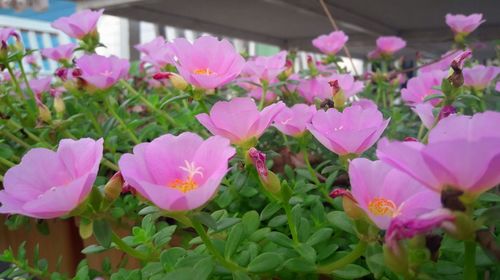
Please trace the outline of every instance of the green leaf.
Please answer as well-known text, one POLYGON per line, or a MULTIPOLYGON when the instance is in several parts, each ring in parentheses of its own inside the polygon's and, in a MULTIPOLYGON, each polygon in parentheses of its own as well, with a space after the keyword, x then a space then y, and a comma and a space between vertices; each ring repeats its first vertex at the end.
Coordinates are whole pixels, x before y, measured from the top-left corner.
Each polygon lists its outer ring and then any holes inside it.
POLYGON ((423 102, 425 102, 436 99, 443 99, 444 97, 444 95, 440 93, 438 94, 433 94, 429 95, 424 98, 423 102))
POLYGON ((354 264, 349 264, 344 267, 340 269, 336 270, 331 274, 335 276, 346 279, 358 279, 365 276, 370 274, 370 272, 366 269, 361 266, 354 264))
POLYGON ((216 223, 216 232, 219 232, 231 227, 236 224, 240 222, 242 220, 239 218, 224 218, 222 219, 216 223))
POLYGON ((286 215, 278 215, 273 218, 268 222, 268 226, 273 227, 277 227, 285 225, 287 223, 287 219, 286 215))
POLYGON ((86 239, 92 236, 93 232, 93 221, 89 219, 81 217, 80 219, 79 228, 79 232, 80 236, 82 239, 86 239))
POLYGON ((310 245, 303 243, 301 244, 300 244, 296 247, 296 251, 306 260, 312 263, 315 263, 316 259, 316 251, 310 245))
POLYGON ((209 214, 205 212, 200 212, 193 215, 193 218, 199 222, 212 229, 217 229, 217 224, 215 219, 209 214))
POLYGON ((162 246, 166 244, 171 240, 172 236, 175 231, 177 227, 177 225, 170 225, 172 226, 168 226, 162 229, 153 236, 154 242, 157 246, 162 246))
POLYGON ((104 220, 95 220, 93 224, 93 231, 97 241, 101 245, 106 248, 109 248, 111 244, 112 229, 108 222, 104 220))
POLYGON ((233 275, 233 280, 252 280, 252 277, 251 279, 249 275, 244 272, 238 271, 237 272, 233 272, 232 277, 233 275))
POLYGON ((260 273, 269 271, 277 269, 281 264, 282 264, 283 260, 282 256, 276 253, 271 252, 267 252, 258 256, 254 259, 251 262, 246 269, 250 272, 256 273, 260 273))
POLYGON ((258 212, 253 210, 248 212, 243 215, 242 219, 242 223, 244 227, 245 232, 247 236, 251 235, 253 233, 258 230, 260 223, 259 216, 258 212))
POLYGON ((84 254, 90 254, 99 253, 107 250, 109 248, 102 247, 104 246, 96 245, 89 245, 81 251, 84 254))
POLYGON ((266 228, 261 228, 252 233, 249 238, 251 241, 258 242, 265 238, 271 230, 269 227, 264 227, 266 228))
POLYGON ((186 250, 180 247, 173 247, 163 252, 160 257, 160 261, 166 271, 172 271, 175 267, 178 261, 186 255, 186 250))
POLYGON ((314 272, 316 269, 315 263, 309 261, 303 258, 292 258, 285 262, 284 265, 288 270, 295 272, 303 272, 307 273, 308 272, 314 272))
POLYGON ((141 271, 142 273, 142 278, 145 279, 149 279, 153 276, 162 272, 163 272, 163 268, 161 263, 159 262, 149 262, 151 263, 147 263, 144 268, 143 267, 141 271))
POLYGON ((268 219, 272 217, 275 213, 281 209, 281 206, 278 204, 273 202, 266 205, 266 206, 262 211, 260 215, 260 220, 263 221, 268 219))
POLYGON ((349 233, 354 234, 353 224, 345 212, 341 211, 333 211, 327 214, 327 219, 331 225, 349 233))
POLYGON ((225 244, 224 252, 224 256, 226 259, 230 259, 238 247, 243 238, 244 232, 244 227, 241 223, 234 226, 229 233, 228 237, 225 244))
POLYGON ((289 237, 284 234, 280 232, 272 232, 267 235, 267 237, 268 239, 273 242, 281 246, 289 248, 293 248, 293 242, 289 237))
POLYGON ((324 241, 328 240, 331 236, 333 232, 333 229, 329 228, 323 228, 313 233, 306 242, 308 245, 313 246, 324 241))
POLYGON ((193 274, 193 278, 191 279, 203 280, 208 279, 214 267, 214 263, 211 257, 207 257, 198 262, 194 267, 192 272, 193 274))
POLYGON ((161 210, 158 207, 154 206, 148 206, 142 209, 137 213, 140 215, 145 215, 158 212, 159 211, 161 210))

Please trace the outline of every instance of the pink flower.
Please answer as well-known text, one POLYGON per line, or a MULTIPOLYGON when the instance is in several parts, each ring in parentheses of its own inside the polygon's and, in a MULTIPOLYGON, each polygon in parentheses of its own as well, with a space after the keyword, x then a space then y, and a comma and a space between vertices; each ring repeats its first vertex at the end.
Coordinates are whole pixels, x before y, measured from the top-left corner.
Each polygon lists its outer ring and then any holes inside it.
POLYGON ((282 51, 275 55, 267 57, 263 56, 259 56, 249 60, 245 64, 242 73, 244 76, 248 76, 254 78, 258 80, 264 80, 269 82, 277 78, 278 75, 286 69, 286 61, 287 51, 282 51))
MULTIPOLYGON (((409 105, 414 105, 418 104, 423 103, 425 98, 430 95, 437 94, 443 94, 440 90, 435 89, 435 87, 440 87, 443 79, 448 75, 447 71, 434 70, 429 72, 421 73, 417 76, 410 79, 407 84, 407 87, 401 90, 402 99, 409 105)), ((440 99, 434 99, 429 101, 433 106, 437 105, 440 101, 440 99)))
POLYGON ((482 90, 486 88, 497 76, 500 72, 500 67, 492 66, 477 65, 470 68, 463 68, 464 85, 471 87, 477 90, 482 90))
POLYGON ((193 133, 187 132, 176 136, 168 134, 159 137, 148 143, 143 143, 134 147, 133 154, 124 154, 119 161, 119 166, 125 181, 143 196, 160 208, 169 211, 185 211, 197 208, 208 202, 215 195, 221 181, 228 170, 228 161, 235 153, 235 149, 230 146, 228 140, 222 137, 214 136, 205 140, 193 133))
POLYGON ((495 90, 498 92, 500 92, 500 81, 496 83, 495 90))
POLYGON ((305 104, 296 104, 290 108, 286 107, 279 112, 274 119, 273 125, 279 130, 283 133, 290 136, 297 137, 301 136, 306 130, 306 125, 309 124, 312 118, 316 111, 316 106, 309 106, 305 104))
POLYGON ((399 37, 395 36, 380 36, 376 41, 377 49, 381 54, 390 55, 402 49, 406 46, 406 41, 405 41, 399 37))
POLYGON ((102 15, 105 9, 94 11, 87 9, 75 13, 67 17, 62 17, 54 21, 51 25, 52 27, 61 31, 73 38, 81 39, 87 35, 96 32, 96 26, 99 19, 102 15))
POLYGON ((1 28, 0 31, 0 47, 3 47, 3 45, 7 45, 10 37, 14 37, 16 40, 20 40, 20 36, 18 32, 13 28, 1 28))
POLYGON ((34 54, 30 54, 32 55, 28 55, 23 58, 26 63, 31 64, 35 64, 36 66, 37 62, 37 56, 34 54))
POLYGON ((151 64, 159 68, 163 68, 168 64, 174 65, 175 64, 174 60, 175 54, 171 43, 167 43, 163 37, 160 36, 147 43, 141 44, 135 46, 136 49, 144 54, 141 59, 143 61, 151 64))
MULTIPOLYGON (((248 96, 256 100, 260 100, 262 98, 263 92, 262 88, 260 87, 255 86, 253 89, 248 92, 248 96)), ((277 96, 275 93, 268 90, 267 89, 265 99, 266 103, 269 103, 274 101, 275 99, 276 101, 277 96)))
POLYGON ((381 112, 374 108, 363 109, 361 106, 352 106, 344 109, 342 113, 334 109, 330 109, 326 111, 320 110, 316 112, 312 119, 312 124, 306 126, 308 129, 320 143, 333 152, 339 155, 360 154, 370 148, 379 138, 389 123, 389 120, 384 120, 381 112))
POLYGON ((310 104, 314 103, 315 99, 322 100, 332 98, 333 94, 332 89, 329 84, 330 78, 331 77, 318 76, 312 77, 308 79, 301 79, 299 84, 297 88, 298 93, 310 104))
POLYGON ((343 31, 334 31, 327 35, 322 35, 314 39, 312 42, 313 45, 322 52, 328 55, 335 55, 339 50, 343 48, 344 44, 348 41, 348 38, 343 31))
POLYGON ((460 190, 475 196, 495 186, 500 183, 500 130, 496 129, 500 121, 500 112, 485 112, 476 114, 472 117, 452 115, 441 120, 430 133, 428 145, 417 142, 390 142, 385 139, 379 141, 377 156, 383 161, 408 174, 429 188, 439 192, 448 188, 460 190))
POLYGON ((426 128, 430 129, 432 128, 434 124, 436 119, 433 112, 434 107, 429 103, 425 103, 420 103, 415 105, 412 109, 419 117, 422 123, 426 128))
POLYGON ((210 115, 203 113, 196 116, 199 122, 213 134, 222 136, 229 139, 234 144, 242 144, 254 138, 259 138, 264 132, 277 115, 286 105, 282 102, 276 103, 266 107, 260 112, 259 112, 255 103, 251 98, 234 98, 229 101, 219 101, 211 108, 210 115))
POLYGON ((400 219, 409 220, 413 219, 420 215, 427 213, 435 209, 441 208, 441 203, 439 194, 428 189, 418 182, 406 174, 380 161, 373 161, 363 158, 356 158, 349 163, 349 176, 351 185, 352 195, 359 205, 369 217, 379 228, 384 230, 388 228, 390 223, 396 218, 400 219))
POLYGON ((454 33, 458 33, 462 34, 467 35, 475 30, 481 23, 486 22, 482 18, 482 14, 477 13, 467 16, 460 14, 452 15, 454 14, 447 14, 445 18, 446 20, 446 24, 451 28, 454 33))
POLYGON ((363 108, 363 109, 367 109, 371 108, 376 109, 378 108, 377 104, 373 101, 369 99, 364 98, 360 98, 360 99, 353 102, 352 101, 352 106, 359 106, 363 108))
POLYGON ((40 98, 42 93, 47 92, 49 92, 51 83, 52 77, 48 76, 48 77, 39 78, 37 79, 33 79, 29 81, 29 86, 38 99, 40 98))
MULTIPOLYGON (((399 241, 412 238, 417 235, 424 234, 429 232, 436 228, 442 227, 453 230, 456 226, 452 223, 455 219, 453 213, 447 209, 442 208, 438 208, 430 212, 426 213, 412 219, 405 219, 405 217, 398 217, 392 220, 385 235, 385 242, 392 251, 398 256, 400 251, 399 246, 399 241)), ((422 201, 422 205, 426 205, 427 201, 422 201)))
POLYGON ((68 61, 72 59, 74 50, 77 48, 77 45, 73 43, 69 43, 67 44, 59 45, 59 46, 52 48, 46 48, 41 50, 41 53, 44 57, 57 61, 67 60, 68 61))
POLYGON ((241 56, 227 40, 220 41, 216 38, 211 36, 203 36, 195 40, 193 44, 183 38, 175 39, 172 46, 177 57, 177 67, 182 77, 191 84, 197 87, 207 89, 212 89, 222 86, 235 79, 240 73, 244 64, 244 60, 241 56))
POLYGON ((352 75, 348 74, 334 74, 329 77, 328 77, 330 81, 337 81, 338 83, 339 88, 342 92, 344 94, 344 98, 348 99, 363 90, 364 87, 363 82, 359 81, 355 81, 354 77, 352 75))
POLYGON ((46 219, 58 217, 67 214, 81 203, 89 193, 96 178, 103 151, 103 139, 95 140, 88 138, 78 140, 64 139, 60 141, 59 146, 56 152, 43 148, 35 148, 31 150, 22 158, 21 163, 9 169, 4 176, 4 190, 0 190, 0 213, 19 214, 36 218, 46 219))
POLYGON ((79 77, 86 81, 86 82, 99 89, 106 89, 112 86, 120 80, 127 77, 130 65, 128 60, 119 58, 115 56, 107 57, 95 54, 90 55, 84 55, 76 60, 76 66, 80 69, 81 73, 79 77))

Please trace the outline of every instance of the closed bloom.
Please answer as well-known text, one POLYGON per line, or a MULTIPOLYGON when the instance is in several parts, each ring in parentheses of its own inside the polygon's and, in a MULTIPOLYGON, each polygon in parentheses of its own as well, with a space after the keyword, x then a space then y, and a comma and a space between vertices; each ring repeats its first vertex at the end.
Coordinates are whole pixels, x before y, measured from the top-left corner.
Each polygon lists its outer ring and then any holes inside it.
POLYGON ((1 28, 0 31, 0 41, 1 45, 7 45, 10 37, 14 37, 17 40, 21 39, 20 38, 20 36, 18 32, 13 28, 1 28))
POLYGON ((21 163, 9 169, 4 176, 4 190, 0 190, 0 213, 19 214, 36 218, 46 219, 58 217, 67 214, 81 203, 89 193, 96 178, 103 151, 103 139, 95 140, 88 138, 78 140, 64 139, 60 141, 59 146, 56 152, 43 148, 35 148, 31 150, 22 158, 21 163))
POLYGON ((344 101, 358 93, 363 90, 364 86, 362 81, 356 81, 352 75, 348 74, 334 74, 329 77, 330 82, 335 82, 338 87, 338 91, 333 94, 334 100, 339 99, 334 97, 337 95, 342 95, 341 99, 344 101))
POLYGON ((235 153, 235 149, 230 146, 228 140, 222 137, 214 136, 205 140, 193 133, 187 132, 176 136, 169 134, 161 136, 148 143, 143 143, 134 147, 133 154, 124 154, 119 161, 120 170, 125 181, 143 196, 160 208, 169 211, 184 211, 197 208, 208 202, 215 194, 221 181, 228 170, 228 161, 235 153))
POLYGON ((77 45, 73 43, 69 43, 67 44, 59 45, 59 46, 52 48, 46 48, 41 50, 41 54, 45 57, 56 61, 64 61, 64 60, 68 61, 72 59, 74 50, 77 48, 77 45))
POLYGON ((398 51, 402 49, 406 46, 406 41, 396 36, 380 36, 376 41, 377 49, 379 53, 387 55, 391 55, 398 51))
POLYGON ((462 191, 472 196, 476 196, 500 183, 500 132, 497 128, 500 123, 500 112, 485 112, 469 116, 451 115, 441 120, 430 133, 427 145, 417 142, 393 142, 383 139, 379 142, 377 156, 383 161, 408 174, 429 188, 439 192, 449 188, 462 191))
POLYGON ((317 140, 327 148, 338 155, 361 154, 372 146, 379 138, 389 123, 389 120, 384 120, 381 112, 374 108, 370 108, 364 109, 359 106, 352 106, 344 109, 344 111, 340 112, 333 108, 326 111, 321 110, 316 112, 312 119, 312 124, 307 125, 308 130, 312 133, 317 140))
POLYGON ((452 62, 454 60, 458 57, 464 56, 466 53, 471 52, 468 48, 467 50, 451 50, 442 55, 440 60, 431 64, 429 64, 421 68, 420 67, 420 72, 428 72, 436 70, 449 70, 452 62))
POLYGON ((464 68, 462 72, 464 79, 464 85, 471 87, 477 90, 482 90, 486 88, 497 76, 500 72, 500 67, 492 66, 477 65, 470 68, 464 68))
POLYGON ((193 44, 183 38, 175 39, 172 46, 177 57, 177 67, 182 77, 191 84, 197 87, 205 89, 212 89, 222 86, 235 79, 240 73, 244 64, 244 60, 241 56, 227 40, 220 41, 216 38, 211 36, 203 36, 195 40, 193 44))
POLYGON ((168 64, 175 64, 174 60, 175 54, 171 43, 167 43, 163 37, 160 36, 147 43, 136 45, 135 48, 144 54, 141 58, 142 61, 149 63, 159 68, 163 68, 168 64))
POLYGON ((327 35, 321 35, 313 40, 312 43, 314 46, 322 52, 328 55, 335 55, 338 51, 342 49, 344 45, 348 40, 348 36, 342 31, 334 31, 327 35))
POLYGON ((296 104, 290 108, 286 107, 279 112, 274 119, 273 125, 284 134, 295 137, 301 136, 305 132, 307 128, 307 124, 309 124, 313 116, 316 111, 316 107, 303 104, 296 104))
POLYGON ((286 106, 281 102, 269 105, 259 112, 255 102, 250 98, 234 98, 229 101, 219 101, 211 108, 210 115, 203 113, 196 116, 199 122, 213 134, 222 136, 229 139, 234 144, 242 144, 250 140, 259 138, 264 132, 274 119, 277 114, 286 106))
POLYGON ((86 82, 99 89, 106 89, 112 86, 120 80, 127 77, 130 66, 129 61, 125 59, 121 59, 115 56, 107 57, 95 54, 90 55, 84 55, 76 60, 76 65, 80 71, 79 77, 86 81, 86 82))
POLYGON ((349 165, 349 176, 351 185, 352 195, 359 205, 369 217, 379 228, 384 230, 388 228, 391 221, 396 218, 406 220, 411 220, 421 215, 441 207, 440 194, 428 189, 420 183, 404 173, 380 161, 372 161, 362 158, 358 158, 351 161, 349 165))
POLYGON ((94 11, 87 9, 75 13, 67 17, 62 17, 54 21, 51 25, 52 27, 61 31, 73 38, 80 39, 91 33, 97 32, 96 31, 98 19, 103 15, 104 9, 94 11))
POLYGON ((253 58, 246 62, 243 69, 242 74, 262 81, 263 80, 269 82, 277 78, 278 75, 286 69, 286 61, 287 51, 282 51, 277 54, 273 56, 260 56, 253 58))
POLYGON ((445 18, 447 25, 451 28, 454 33, 459 33, 465 35, 467 35, 475 30, 481 24, 486 21, 482 19, 482 14, 477 13, 467 16, 460 14, 452 15, 454 14, 447 14, 445 18))
MULTIPOLYGON (((443 94, 440 90, 434 88, 440 87, 443 79, 448 75, 447 71, 434 70, 429 72, 421 73, 417 76, 410 79, 407 84, 407 87, 401 90, 402 99, 409 105, 414 106, 421 103, 424 103, 425 98, 430 95, 437 94, 443 94)), ((433 106, 437 105, 440 101, 440 99, 433 99, 429 101, 433 106)))

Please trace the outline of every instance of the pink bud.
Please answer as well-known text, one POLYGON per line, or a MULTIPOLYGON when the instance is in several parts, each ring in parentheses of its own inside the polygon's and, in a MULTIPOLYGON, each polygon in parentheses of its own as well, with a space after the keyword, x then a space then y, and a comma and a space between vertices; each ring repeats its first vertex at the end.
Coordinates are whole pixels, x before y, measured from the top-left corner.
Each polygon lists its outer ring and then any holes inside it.
POLYGON ((161 80, 168 79, 170 78, 172 74, 168 72, 158 72, 153 75, 153 79, 157 80, 161 80))
POLYGON ((266 164, 266 155, 255 148, 253 147, 248 150, 248 154, 252 161, 259 175, 263 180, 267 180, 268 172, 268 170, 266 164))

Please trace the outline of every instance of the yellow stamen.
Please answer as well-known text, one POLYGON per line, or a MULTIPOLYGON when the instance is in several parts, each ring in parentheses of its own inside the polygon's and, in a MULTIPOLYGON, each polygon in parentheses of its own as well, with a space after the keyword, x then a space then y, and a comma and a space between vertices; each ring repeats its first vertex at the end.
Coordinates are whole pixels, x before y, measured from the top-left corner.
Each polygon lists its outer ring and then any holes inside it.
POLYGON ((397 208, 394 202, 393 201, 388 199, 375 197, 374 199, 369 202, 368 208, 372 214, 376 215, 377 216, 385 216, 394 217, 397 213, 397 208))
POLYGON ((189 191, 191 191, 197 188, 198 186, 192 179, 184 180, 177 179, 175 180, 168 185, 171 187, 177 189, 185 193, 189 191))
POLYGON ((197 69, 193 71, 193 73, 201 75, 211 75, 215 73, 216 72, 214 72, 208 68, 204 68, 206 69, 197 69))

